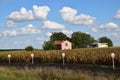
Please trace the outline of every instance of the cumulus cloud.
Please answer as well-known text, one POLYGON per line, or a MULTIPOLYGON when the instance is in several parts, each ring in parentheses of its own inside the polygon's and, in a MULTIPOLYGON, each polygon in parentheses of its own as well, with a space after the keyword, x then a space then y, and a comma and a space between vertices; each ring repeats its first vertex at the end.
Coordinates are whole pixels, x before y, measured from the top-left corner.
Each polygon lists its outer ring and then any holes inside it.
POLYGON ((64 20, 73 24, 79 25, 83 25, 90 26, 94 25, 96 18, 89 15, 82 14, 78 15, 77 14, 77 10, 74 9, 69 7, 63 7, 60 11, 61 15, 63 19, 64 20))
POLYGON ((47 20, 48 21, 44 21, 43 28, 50 29, 64 29, 65 28, 64 25, 60 24, 59 23, 47 20))
POLYGON ((27 45, 31 43, 29 40, 25 40, 27 41, 14 41, 14 45, 19 45, 23 44, 27 45))
MULTIPOLYGON (((112 35, 108 35, 113 39, 111 40, 118 41, 119 43, 120 39, 120 35, 119 37, 120 34, 116 32, 112 33, 110 34, 112 35)), ((118 44, 117 43, 117 45, 118 45, 118 44)))
POLYGON ((52 34, 51 32, 47 32, 46 34, 49 38, 52 34))
POLYGON ((35 28, 32 24, 28 24, 27 26, 22 28, 18 29, 18 34, 39 34, 40 32, 40 30, 35 28))
POLYGON ((119 9, 114 17, 114 19, 120 19, 120 9, 119 9))
POLYGON ((8 20, 6 26, 9 27, 16 27, 16 23, 10 20, 8 20))
POLYGON ((43 44, 45 40, 49 40, 48 39, 44 39, 39 37, 35 39, 36 41, 36 43, 41 44, 43 44))
POLYGON ((9 15, 8 15, 7 19, 10 20, 14 21, 15 22, 20 21, 24 21, 37 20, 42 20, 46 19, 47 16, 49 11, 50 11, 50 8, 47 6, 38 6, 34 5, 33 8, 33 10, 27 10, 23 7, 19 10, 21 11, 17 11, 13 12, 9 15))
POLYGON ((119 34, 117 33, 112 33, 112 36, 117 39, 120 38, 119 34))
POLYGON ((28 24, 26 27, 14 29, 15 30, 8 30, 0 31, 0 37, 5 37, 14 36, 21 35, 25 35, 28 34, 26 35, 33 34, 39 34, 41 32, 40 29, 35 28, 32 24, 28 24))
POLYGON ((92 32, 97 33, 99 32, 98 29, 93 27, 92 30, 92 32))
POLYGON ((66 29, 62 30, 63 33, 70 37, 73 32, 72 30, 64 30, 66 29))
POLYGON ((100 28, 101 29, 111 30, 115 30, 119 28, 120 27, 116 24, 112 22, 109 22, 109 23, 101 25, 100 28))
POLYGON ((0 33, 0 37, 5 37, 12 36, 16 36, 17 34, 16 30, 4 30, 6 31, 1 31, 0 33))

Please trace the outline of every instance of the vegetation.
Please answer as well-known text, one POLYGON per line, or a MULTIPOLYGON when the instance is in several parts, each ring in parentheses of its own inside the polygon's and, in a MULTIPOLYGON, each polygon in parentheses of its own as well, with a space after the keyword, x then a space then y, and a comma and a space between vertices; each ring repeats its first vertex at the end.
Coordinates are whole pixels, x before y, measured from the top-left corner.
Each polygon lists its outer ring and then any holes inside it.
POLYGON ((102 43, 108 43, 109 48, 110 47, 114 45, 113 44, 111 40, 109 38, 105 37, 101 37, 100 39, 99 37, 99 42, 102 43))
POLYGON ((81 32, 74 32, 72 35, 71 39, 73 46, 73 48, 84 48, 91 47, 91 44, 95 42, 94 38, 92 37, 91 36, 91 35, 81 32))
POLYGON ((54 44, 54 42, 57 40, 61 40, 59 41, 64 40, 69 40, 69 39, 64 33, 60 32, 56 33, 57 32, 51 34, 53 35, 50 36, 50 40, 49 41, 45 41, 42 47, 43 47, 44 50, 55 50, 56 48, 54 44))
POLYGON ((53 41, 45 41, 43 47, 44 50, 55 50, 56 48, 53 41))
POLYGON ((65 59, 65 61, 68 65, 68 63, 73 64, 73 63, 80 64, 97 64, 106 65, 110 65, 112 64, 111 59, 111 53, 115 53, 116 57, 115 58, 115 63, 116 65, 120 65, 120 47, 111 47, 113 48, 109 47, 111 48, 85 48, 81 49, 65 50, 48 50, 50 51, 38 50, 30 51, 30 52, 22 50, 23 51, 0 51, 0 64, 1 62, 3 63, 8 62, 7 54, 11 54, 11 63, 30 63, 31 61, 31 53, 35 53, 34 60, 36 64, 39 63, 62 63, 62 58, 61 54, 64 52, 66 54, 65 59))
POLYGON ((69 39, 64 33, 60 32, 54 32, 56 33, 52 33, 52 35, 50 37, 50 41, 54 41, 53 42, 57 40, 61 40, 59 41, 65 40, 69 40, 69 39))
MULTIPOLYGON (((60 32, 55 33, 57 32, 51 34, 53 35, 50 36, 50 40, 45 42, 44 41, 43 48, 45 50, 55 50, 56 49, 54 45, 54 41, 58 40, 62 41, 63 40, 67 40, 73 43, 72 44, 73 49, 82 48, 87 48, 91 47, 92 43, 96 42, 96 40, 89 34, 82 32, 73 32, 71 36, 71 38, 67 37, 64 33, 60 32)), ((114 45, 113 44, 111 40, 109 38, 105 37, 101 37, 100 39, 99 37, 99 42, 102 43, 108 43, 109 48, 110 47, 114 45)))
MULTIPOLYGON (((0 80, 120 80, 120 78, 119 69, 118 72, 115 70, 110 70, 112 69, 111 53, 115 53, 116 57, 115 58, 115 64, 116 66, 120 65, 120 47, 112 47, 108 48, 85 48, 81 49, 65 50, 51 50, 47 51, 41 50, 28 51, 24 50, 16 51, 0 51, 0 63, 5 64, 3 63, 8 63, 8 59, 6 55, 11 54, 11 64, 7 65, 8 67, 3 66, 2 68, 0 65, 0 80), (58 63, 62 64, 62 59, 61 54, 64 52, 66 54, 65 59, 65 66, 70 64, 74 66, 69 66, 75 68, 71 69, 68 67, 63 67, 62 65, 62 68, 58 66, 52 67, 51 66, 45 67, 38 67, 34 66, 35 64, 40 65, 38 64, 44 65, 46 63, 51 63, 57 65, 56 63, 58 63), (103 65, 108 65, 105 71, 108 71, 108 73, 104 72, 103 68, 101 68, 99 69, 103 71, 97 71, 97 69, 96 68, 92 68, 95 70, 91 71, 90 65, 98 66, 100 67, 99 63, 100 64, 103 65), (16 67, 11 67, 13 63, 14 64, 22 64, 22 63, 28 64, 23 68, 20 67, 22 66, 16 67), (86 69, 84 66, 81 68, 83 69, 75 69, 77 68, 72 64, 80 64, 80 66, 81 66, 85 64, 88 65, 86 69), (34 53, 35 55, 34 57, 34 65, 33 65, 31 63, 31 53, 34 53), (33 68, 29 68, 29 64, 34 67, 33 68), (111 72, 115 72, 116 73, 111 73, 111 72), (45 63, 44 64, 40 64, 43 63, 45 63), (109 71, 107 70, 110 69, 109 71), (109 66, 110 64, 111 66, 109 66)), ((102 66, 104 67, 106 66, 102 66)))
POLYGON ((28 46, 24 49, 27 51, 33 51, 35 49, 31 46, 32 45, 28 46))
POLYGON ((95 72, 90 72, 86 70, 82 71, 83 70, 75 70, 63 69, 65 70, 58 68, 41 68, 29 69, 29 67, 27 67, 24 69, 19 69, 19 70, 14 67, 8 67, 10 68, 4 67, 0 67, 0 80, 118 80, 120 79, 119 75, 118 75, 111 73, 108 74, 103 72, 93 73, 95 72))

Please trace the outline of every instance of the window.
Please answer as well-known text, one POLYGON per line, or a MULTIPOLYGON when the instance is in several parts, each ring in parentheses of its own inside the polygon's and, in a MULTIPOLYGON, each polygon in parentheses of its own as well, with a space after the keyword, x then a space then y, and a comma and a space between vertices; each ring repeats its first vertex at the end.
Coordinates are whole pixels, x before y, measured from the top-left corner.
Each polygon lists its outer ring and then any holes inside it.
POLYGON ((67 42, 66 44, 65 42, 65 46, 68 46, 67 42))

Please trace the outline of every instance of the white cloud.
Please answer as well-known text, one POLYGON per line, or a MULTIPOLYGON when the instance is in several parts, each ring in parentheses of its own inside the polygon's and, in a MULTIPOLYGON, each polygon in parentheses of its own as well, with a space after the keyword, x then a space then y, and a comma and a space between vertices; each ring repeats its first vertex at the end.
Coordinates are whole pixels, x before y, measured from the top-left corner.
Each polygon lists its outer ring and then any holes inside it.
POLYGON ((83 14, 77 15, 77 10, 74 9, 69 7, 63 7, 60 11, 61 15, 63 19, 64 20, 73 24, 79 25, 83 25, 90 26, 94 25, 96 18, 94 17, 92 17, 88 15, 83 14))
POLYGON ((14 41, 15 46, 16 45, 24 43, 19 41, 14 41))
POLYGON ((18 35, 17 34, 16 30, 10 30, 12 31, 8 30, 4 30, 6 31, 1 31, 0 36, 3 37, 14 36, 18 35))
POLYGON ((43 28, 50 29, 64 29, 65 28, 64 25, 51 21, 47 20, 48 21, 44 21, 43 28))
POLYGON ((35 28, 32 24, 28 24, 26 27, 20 28, 13 30, 8 30, 0 31, 0 37, 7 37, 11 36, 24 35, 29 34, 27 35, 32 34, 39 34, 41 32, 40 29, 35 28))
POLYGON ((42 20, 46 19, 47 16, 49 11, 50 11, 50 8, 47 6, 38 6, 34 5, 33 8, 33 10, 27 10, 23 7, 19 10, 21 11, 17 11, 13 12, 9 15, 8 15, 7 19, 10 20, 15 21, 13 22, 22 21, 37 20, 42 20))
POLYGON ((8 26, 6 27, 15 27, 16 25, 16 23, 10 20, 8 20, 6 25, 8 26))
POLYGON ((119 9, 114 17, 114 19, 120 19, 120 9, 119 9))
MULTIPOLYGON (((63 29, 61 32, 65 34, 70 37, 73 32, 74 31, 70 30, 63 29)), ((49 38, 52 34, 52 32, 47 32, 46 34, 49 38)))
POLYGON ((62 30, 62 32, 68 36, 72 36, 70 35, 74 32, 70 30, 64 30, 66 29, 62 30))
MULTIPOLYGON (((119 42, 120 40, 120 35, 119 37, 120 34, 116 32, 115 32, 110 35, 108 36, 112 37, 110 38, 116 42, 119 42)), ((118 45, 118 44, 117 43, 117 45, 118 45)))
POLYGON ((101 25, 100 28, 101 29, 111 30, 115 30, 119 28, 120 27, 116 24, 112 22, 109 22, 109 23, 101 25))
POLYGON ((36 43, 41 44, 43 44, 45 40, 46 41, 49 39, 44 39, 39 37, 37 38, 36 39, 36 43))
POLYGON ((34 7, 33 5, 33 11, 35 19, 46 19, 47 16, 49 11, 50 11, 50 8, 47 6, 45 6, 39 7, 35 5, 34 7))
POLYGON ((115 31, 119 32, 120 31, 120 27, 118 27, 115 31))
POLYGON ((16 23, 11 20, 9 20, 5 23, 7 24, 0 25, 1 28, 15 28, 16 27, 16 23))
POLYGON ((46 34, 49 38, 52 34, 51 32, 47 32, 46 34))
POLYGON ((16 23, 10 20, 8 20, 6 26, 9 27, 15 27, 16 25, 16 23))
POLYGON ((97 33, 99 32, 97 28, 92 28, 92 32, 97 33))
POLYGON ((28 24, 27 26, 22 28, 18 29, 18 34, 39 34, 40 32, 40 30, 35 28, 32 24, 28 24))
POLYGON ((14 41, 14 45, 19 45, 23 44, 28 45, 32 43, 28 40, 25 41, 14 41))
POLYGON ((119 38, 120 38, 119 34, 117 33, 112 33, 112 35, 113 37, 118 39, 119 38))

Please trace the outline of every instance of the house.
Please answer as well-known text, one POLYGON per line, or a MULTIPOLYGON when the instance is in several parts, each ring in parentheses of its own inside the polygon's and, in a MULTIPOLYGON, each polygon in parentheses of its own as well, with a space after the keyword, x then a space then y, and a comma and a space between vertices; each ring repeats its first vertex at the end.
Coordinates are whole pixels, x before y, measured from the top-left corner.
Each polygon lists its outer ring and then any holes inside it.
POLYGON ((67 40, 62 40, 64 41, 55 41, 54 43, 58 51, 59 50, 65 50, 72 49, 72 43, 67 40))
POLYGON ((92 47, 103 48, 108 47, 108 44, 106 43, 94 43, 93 42, 92 47))

